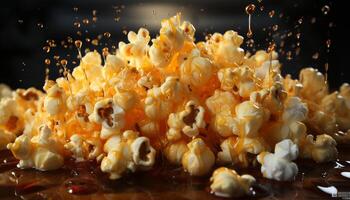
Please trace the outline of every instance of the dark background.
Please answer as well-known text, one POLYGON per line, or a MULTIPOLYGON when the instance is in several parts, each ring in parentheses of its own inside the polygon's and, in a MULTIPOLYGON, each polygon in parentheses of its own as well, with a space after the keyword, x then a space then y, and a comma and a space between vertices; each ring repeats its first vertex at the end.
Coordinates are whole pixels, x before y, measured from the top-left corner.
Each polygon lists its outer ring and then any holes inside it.
POLYGON ((252 17, 252 23, 254 46, 249 48, 245 42, 241 47, 253 52, 257 49, 266 49, 271 40, 275 41, 280 55, 280 60, 283 65, 283 73, 290 73, 296 78, 300 69, 308 66, 317 68, 323 72, 325 63, 329 62, 329 82, 332 88, 338 87, 342 82, 350 81, 350 73, 348 69, 349 51, 349 38, 347 10, 347 5, 339 0, 335 1, 315 0, 264 0, 260 1, 232 0, 181 0, 173 1, 161 0, 137 1, 131 0, 127 1, 67 0, 53 1, 45 0, 14 0, 2 2, 0 10, 1 15, 0 30, 0 51, 1 56, 0 81, 9 85, 13 88, 34 86, 39 88, 43 85, 45 74, 45 57, 51 60, 50 71, 50 78, 58 77, 58 68, 55 64, 54 56, 60 56, 60 59, 67 59, 69 69, 74 67, 73 61, 77 61, 77 50, 67 37, 84 40, 83 48, 100 49, 107 46, 111 49, 112 45, 117 46, 118 42, 127 40, 122 30, 136 30, 142 26, 148 28, 154 38, 159 29, 161 18, 172 16, 181 11, 184 18, 192 22, 197 29, 196 34, 197 40, 203 40, 206 34, 233 29, 246 38, 248 26, 248 18, 244 7, 253 2, 257 7, 252 17), (57 46, 48 53, 42 50, 49 38, 56 41, 57 46), (85 41, 86 38, 93 39, 98 38, 100 34, 101 39, 97 47, 85 41), (329 49, 325 46, 328 39, 332 42, 329 49), (112 33, 110 38, 102 36, 106 32, 112 33), (95 12, 97 21, 93 23, 93 12, 95 12), (82 19, 88 19, 90 24, 84 24, 82 19), (330 6, 326 15, 324 5, 330 6), (74 26, 74 22, 80 22, 81 27, 74 26), (273 9, 275 13, 271 18, 269 14, 273 9), (278 29, 273 30, 272 25, 278 25, 278 29), (319 54, 318 58, 314 57, 315 53, 319 54), (76 33, 81 30, 81 36, 76 33))

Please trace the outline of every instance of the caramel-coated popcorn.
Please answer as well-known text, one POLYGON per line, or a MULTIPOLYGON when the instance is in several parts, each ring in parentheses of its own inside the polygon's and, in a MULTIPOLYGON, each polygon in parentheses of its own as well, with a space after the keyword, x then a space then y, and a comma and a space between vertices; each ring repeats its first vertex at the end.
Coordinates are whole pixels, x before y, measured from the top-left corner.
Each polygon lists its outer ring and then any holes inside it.
MULTIPOLYGON (((0 85, 0 149, 8 148, 19 161, 18 167, 42 170, 52 170, 63 166, 65 157, 73 157, 77 162, 96 159, 100 165, 101 171, 107 173, 111 179, 117 179, 129 172, 151 169, 156 161, 156 154, 166 157, 171 164, 182 165, 183 169, 191 175, 202 176, 211 173, 214 165, 233 164, 247 167, 254 164, 261 164, 261 171, 264 177, 277 180, 292 180, 298 171, 298 167, 293 161, 299 157, 312 159, 317 162, 325 162, 337 159, 336 143, 350 143, 350 84, 343 84, 339 91, 330 93, 323 74, 312 68, 301 69, 299 79, 294 79, 289 75, 282 77, 277 52, 260 50, 254 54, 246 53, 240 46, 243 42, 243 37, 231 30, 222 33, 214 33, 204 41, 195 42, 195 28, 191 23, 181 20, 180 14, 161 21, 161 28, 158 36, 152 39, 147 29, 141 27, 137 32, 129 31, 128 42, 120 42, 116 51, 103 57, 96 51, 88 52, 70 74, 55 80, 47 80, 43 88, 45 93, 32 88, 13 91, 5 85, 0 85)), ((239 196, 247 194, 249 186, 256 180, 248 175, 239 176, 235 171, 221 168, 213 173, 211 189, 218 196, 239 196)))

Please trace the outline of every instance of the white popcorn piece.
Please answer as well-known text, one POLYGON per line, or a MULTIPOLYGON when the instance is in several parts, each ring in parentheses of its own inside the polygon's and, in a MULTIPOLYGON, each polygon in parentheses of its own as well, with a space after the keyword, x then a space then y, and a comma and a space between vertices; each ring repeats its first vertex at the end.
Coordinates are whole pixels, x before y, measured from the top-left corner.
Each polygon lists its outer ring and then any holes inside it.
POLYGON ((167 99, 170 99, 177 102, 183 100, 188 92, 186 88, 182 82, 180 82, 179 78, 172 76, 168 76, 160 87, 161 94, 167 99))
POLYGON ((320 135, 318 135, 314 141, 314 136, 310 135, 306 136, 306 141, 304 145, 301 149, 301 156, 305 158, 312 158, 315 162, 320 163, 322 163, 336 160, 338 156, 338 152, 336 148, 337 143, 336 142, 331 136, 324 134, 320 135))
POLYGON ((214 68, 212 64, 208 58, 201 57, 198 49, 194 49, 184 62, 181 64, 180 69, 180 78, 183 83, 198 87, 207 83, 211 77, 214 70, 214 68))
POLYGON ((46 171, 58 169, 62 166, 64 161, 63 157, 60 152, 59 146, 60 146, 59 142, 55 139, 51 137, 52 134, 50 129, 46 125, 41 127, 40 128, 40 134, 31 138, 28 135, 24 134, 16 138, 14 142, 7 145, 7 147, 13 154, 16 158, 20 160, 17 166, 20 168, 34 168, 41 171, 46 171))
POLYGON ((235 170, 226 168, 224 167, 220 167, 214 171, 210 180, 213 183, 210 185, 211 193, 212 193, 217 196, 222 197, 228 198, 237 197, 241 197, 250 194, 250 189, 252 186, 256 181, 254 177, 250 175, 246 174, 240 176, 235 170))
POLYGON ((199 134, 199 130, 205 127, 204 114, 204 109, 203 107, 196 104, 195 101, 190 101, 186 103, 184 110, 177 113, 172 113, 169 115, 168 122, 169 129, 167 133, 167 137, 170 141, 174 141, 179 139, 182 137, 182 133, 189 137, 194 137, 198 135, 199 134))
POLYGON ((89 120, 94 122, 99 123, 102 125, 101 133, 100 135, 101 139, 106 139, 110 136, 114 134, 119 134, 120 129, 124 127, 125 121, 124 117, 125 113, 123 109, 116 104, 114 103, 112 98, 107 98, 99 101, 95 104, 93 113, 89 116, 89 120))
POLYGON ((150 169, 154 165, 156 152, 150 144, 148 138, 144 137, 139 137, 137 132, 134 132, 129 130, 124 132, 121 136, 117 135, 111 136, 106 142, 104 146, 104 151, 108 154, 107 157, 104 157, 101 163, 101 170, 104 172, 109 173, 109 179, 119 179, 125 172, 129 171, 133 172, 137 170, 146 170, 150 169))
POLYGON ((4 98, 11 98, 12 96, 12 91, 10 87, 5 84, 0 83, 0 100, 4 98))
POLYGON ((164 153, 168 161, 172 164, 177 165, 181 165, 182 160, 183 156, 188 150, 188 148, 186 142, 182 140, 176 142, 168 144, 166 148, 165 149, 164 153))
POLYGON ((208 174, 213 166, 215 162, 215 156, 211 150, 207 146, 203 140, 199 138, 195 138, 191 142, 187 144, 188 149, 189 149, 183 156, 182 161, 182 165, 185 171, 189 173, 192 176, 202 176, 208 174))
POLYGON ((291 161, 298 157, 299 151, 298 146, 289 139, 286 139, 276 144, 275 149, 275 153, 263 152, 259 154, 257 158, 258 162, 262 165, 261 167, 261 171, 264 177, 269 179, 273 179, 279 181, 287 181, 291 180, 295 177, 298 172, 298 168, 296 164, 291 161))

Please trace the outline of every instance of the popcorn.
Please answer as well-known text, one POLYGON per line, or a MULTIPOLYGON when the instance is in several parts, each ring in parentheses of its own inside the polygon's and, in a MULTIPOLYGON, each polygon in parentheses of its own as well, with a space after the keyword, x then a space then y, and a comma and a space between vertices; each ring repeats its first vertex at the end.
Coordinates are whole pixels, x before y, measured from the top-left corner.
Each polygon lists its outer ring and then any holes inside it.
POLYGON ((229 137, 222 142, 220 146, 221 147, 221 151, 217 154, 217 160, 219 164, 235 164, 240 163, 247 167, 249 161, 248 160, 247 153, 254 154, 258 154, 265 150, 266 150, 267 147, 263 140, 259 138, 255 139, 256 138, 245 138, 229 137))
POLYGON ((15 142, 7 145, 7 148, 12 151, 13 155, 20 160, 18 167, 21 168, 34 168, 38 170, 45 171, 54 170, 60 168, 63 164, 64 160, 59 147, 59 143, 56 139, 51 137, 52 133, 50 129, 46 125, 41 127, 39 135, 35 136, 31 139, 28 135, 24 134, 16 138, 15 142))
POLYGON ((165 152, 164 152, 167 159, 171 164, 180 165, 181 165, 182 160, 183 156, 188 150, 188 148, 186 142, 182 140, 181 140, 174 143, 168 144, 166 148, 165 147, 165 152))
POLYGON ((236 106, 236 111, 237 119, 241 127, 240 132, 239 134, 244 136, 251 137, 255 137, 257 134, 265 119, 265 115, 264 111, 262 107, 250 101, 244 101, 236 106))
POLYGON ((123 109, 116 104, 114 103, 112 98, 108 98, 99 101, 95 104, 93 113, 89 116, 89 120, 93 121, 102 125, 101 133, 100 135, 101 139, 106 139, 110 136, 114 134, 118 134, 121 128, 123 128, 125 123, 124 117, 125 113, 123 109))
POLYGON ((230 68, 220 69, 218 73, 218 77, 220 81, 222 90, 232 91, 240 96, 244 98, 249 98, 250 94, 251 93, 258 89, 258 87, 255 81, 254 80, 254 75, 252 71, 247 67, 245 66, 241 66, 243 67, 234 68, 230 68))
POLYGON ((61 111, 65 109, 66 105, 65 103, 66 97, 64 90, 61 88, 56 84, 47 90, 47 95, 44 100, 44 107, 47 112, 51 115, 56 115, 61 111))
POLYGON ((0 128, 0 150, 6 149, 7 145, 15 140, 16 136, 12 133, 5 130, 1 130, 0 128))
MULTIPOLYGON (((162 21, 159 35, 149 44, 151 38, 147 29, 140 28, 137 33, 132 31, 128 32, 128 43, 120 42, 115 52, 103 52, 103 59, 97 51, 88 52, 81 58, 81 62, 72 72, 66 71, 64 77, 46 81, 43 88, 46 94, 33 88, 12 90, 0 83, 0 148, 7 146, 20 161, 18 167, 42 170, 53 170, 63 165, 64 156, 70 156, 79 161, 96 159, 102 171, 108 174, 111 179, 116 179, 128 172, 151 169, 155 162, 156 149, 166 157, 171 164, 180 165, 191 175, 200 176, 208 174, 214 164, 237 164, 246 167, 259 161, 264 177, 277 180, 291 180, 296 174, 299 168, 292 161, 298 157, 300 148, 300 158, 311 158, 317 162, 327 162, 337 158, 336 143, 350 143, 350 86, 344 83, 337 92, 329 93, 328 86, 323 75, 315 69, 307 68, 302 70, 298 79, 294 79, 289 75, 282 77, 277 52, 258 51, 252 56, 240 48, 244 38, 233 31, 228 31, 223 34, 215 33, 205 41, 194 42, 195 27, 187 21, 182 22, 179 15, 162 21), (310 130, 318 136, 307 135, 310 130), (222 149, 215 149, 218 143, 222 149), (274 153, 269 153, 274 146, 274 153)), ((239 176, 236 172, 222 168, 213 173, 211 191, 220 196, 241 196, 247 193, 255 178, 246 175, 239 176)))
POLYGON ((303 98, 310 100, 317 103, 328 93, 328 87, 325 83, 325 79, 323 75, 315 69, 311 68, 305 68, 300 71, 299 79, 303 87, 301 91, 301 94, 303 98))
POLYGON ((104 79, 107 80, 111 79, 117 75, 122 69, 125 65, 126 67, 126 63, 120 56, 108 54, 106 57, 106 59, 104 67, 102 69, 102 74, 104 79))
POLYGON ((111 136, 106 142, 104 146, 104 151, 108 154, 107 157, 104 157, 101 163, 101 169, 102 171, 110 174, 109 179, 118 179, 128 170, 133 172, 137 170, 148 170, 154 165, 156 152, 150 144, 148 138, 144 137, 139 137, 137 132, 126 130, 121 136, 117 135, 111 136))
POLYGON ((240 46, 243 42, 243 37, 237 34, 239 33, 236 32, 231 30, 225 32, 224 35, 218 33, 214 33, 208 41, 208 48, 209 46, 211 56, 214 62, 221 68, 236 66, 242 64, 244 56, 244 50, 240 48, 240 46))
POLYGON ((242 197, 242 196, 250 194, 250 189, 251 187, 256 181, 254 177, 250 175, 246 174, 240 176, 235 170, 232 170, 224 167, 220 167, 214 171, 212 176, 209 180, 213 183, 210 186, 211 189, 211 193, 215 194, 216 196, 229 198, 232 197, 242 197))
POLYGON ((206 145, 202 139, 198 138, 197 138, 188 143, 187 146, 189 150, 183 155, 182 161, 182 165, 185 171, 189 173, 190 175, 195 176, 202 176, 209 173, 215 162, 215 157, 213 153, 206 145))
POLYGON ((180 69, 180 77, 182 82, 192 85, 196 87, 201 86, 207 83, 211 77, 214 70, 214 68, 212 64, 208 58, 201 57, 199 51, 195 49, 191 53, 187 59, 181 64, 180 69))
POLYGON ((194 101, 190 101, 186 103, 184 110, 177 113, 172 113, 169 115, 168 122, 169 129, 167 133, 167 136, 170 141, 173 141, 178 140, 182 137, 182 133, 189 137, 194 137, 198 135, 199 133, 199 129, 201 129, 205 127, 204 116, 204 108, 200 106, 198 106, 194 101))
POLYGON ((12 96, 12 91, 10 87, 4 84, 0 84, 0 100, 4 98, 8 98, 7 97, 11 98, 12 96))
POLYGON ((134 66, 138 69, 142 69, 142 68, 144 64, 144 60, 147 59, 147 55, 149 47, 148 44, 150 40, 150 38, 148 30, 143 28, 140 28, 137 33, 130 31, 128 34, 128 39, 130 43, 126 44, 123 42, 119 42, 119 52, 120 56, 126 60, 127 60, 128 64, 132 66, 134 66))
POLYGON ((309 134, 306 138, 306 140, 301 152, 301 156, 305 158, 311 158, 318 163, 320 163, 332 161, 337 159, 338 153, 337 149, 336 148, 336 142, 331 136, 325 134, 319 135, 318 135, 315 141, 313 136, 309 134))
POLYGON ((263 152, 259 154, 257 158, 258 162, 262 165, 261 170, 263 176, 269 179, 273 179, 279 181, 286 181, 291 180, 295 177, 298 172, 298 168, 296 164, 292 160, 296 159, 298 155, 299 151, 298 146, 289 139, 286 139, 276 144, 275 149, 275 153, 263 152))

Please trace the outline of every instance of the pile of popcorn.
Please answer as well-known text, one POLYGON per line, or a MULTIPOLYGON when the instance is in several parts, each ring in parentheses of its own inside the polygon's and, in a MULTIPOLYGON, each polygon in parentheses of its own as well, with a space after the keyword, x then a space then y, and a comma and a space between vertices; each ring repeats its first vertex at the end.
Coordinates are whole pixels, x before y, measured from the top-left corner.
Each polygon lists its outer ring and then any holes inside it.
MULTIPOLYGON (((331 161, 337 159, 336 143, 348 143, 350 138, 350 85, 344 83, 338 91, 330 93, 324 76, 314 68, 301 69, 299 79, 292 79, 290 75, 282 77, 277 52, 258 51, 252 56, 239 47, 243 42, 243 37, 231 30, 223 34, 214 33, 205 41, 195 42, 195 28, 190 22, 180 20, 180 14, 161 21, 161 28, 158 36, 151 40, 149 33, 146 29, 140 28, 137 33, 131 31, 127 34, 129 43, 120 42, 117 50, 103 57, 96 51, 86 53, 79 65, 70 73, 55 80, 47 80, 43 88, 44 92, 33 88, 12 90, 4 84, 0 85, 0 149, 9 149, 19 161, 18 168, 33 168, 44 171, 59 169, 64 163, 65 158, 72 157, 78 162, 95 159, 100 165, 101 170, 109 175, 110 179, 117 179, 130 172, 151 169, 157 160, 156 156, 165 156, 172 165, 181 165, 191 176, 203 176, 213 172, 214 166, 260 166, 263 177, 280 181, 292 180, 298 172, 298 167, 293 161, 298 158, 312 159, 318 163, 331 161)), ((232 169, 222 167, 215 170, 211 178, 211 191, 216 195, 227 197, 249 195, 250 187, 255 183, 255 178, 249 175, 239 175, 232 169)))

